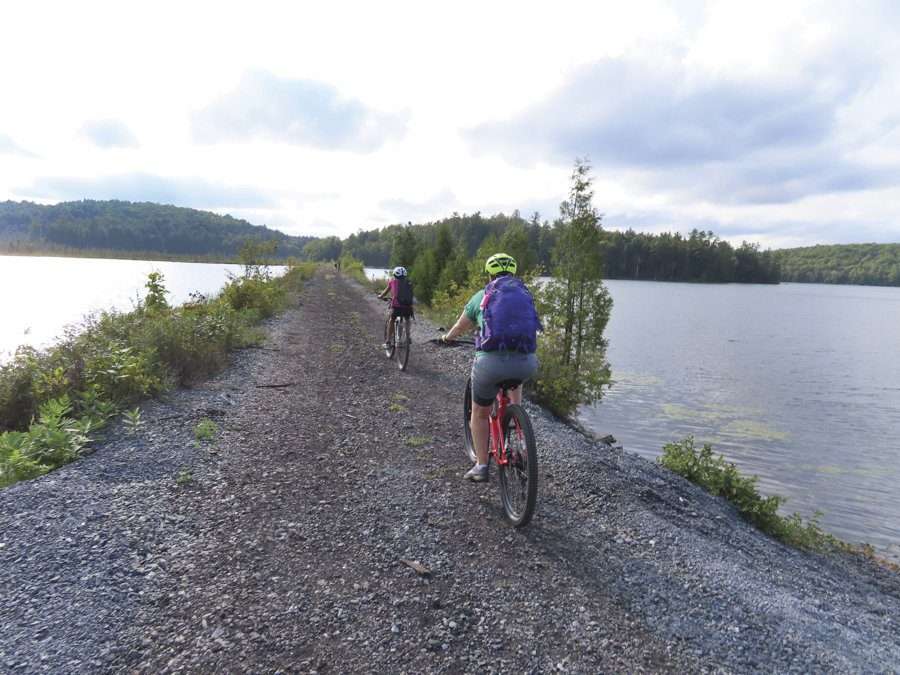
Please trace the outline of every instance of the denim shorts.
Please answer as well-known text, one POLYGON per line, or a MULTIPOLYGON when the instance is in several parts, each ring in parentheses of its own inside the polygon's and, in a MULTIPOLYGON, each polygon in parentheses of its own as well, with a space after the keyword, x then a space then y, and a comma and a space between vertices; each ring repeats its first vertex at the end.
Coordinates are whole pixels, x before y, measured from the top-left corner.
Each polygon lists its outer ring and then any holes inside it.
POLYGON ((473 401, 479 405, 486 406, 491 405, 500 387, 500 383, 507 380, 517 380, 524 382, 529 379, 536 373, 538 366, 538 360, 536 354, 532 353, 528 354, 517 352, 496 351, 485 353, 474 360, 471 373, 473 401))

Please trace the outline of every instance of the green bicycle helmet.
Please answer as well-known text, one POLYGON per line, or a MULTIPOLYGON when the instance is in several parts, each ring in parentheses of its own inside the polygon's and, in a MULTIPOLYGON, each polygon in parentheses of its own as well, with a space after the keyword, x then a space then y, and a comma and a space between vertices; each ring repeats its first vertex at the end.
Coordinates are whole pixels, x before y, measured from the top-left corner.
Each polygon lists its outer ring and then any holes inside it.
POLYGON ((515 274, 517 269, 517 264, 514 258, 504 253, 497 253, 488 258, 485 265, 485 271, 492 276, 506 272, 511 274, 515 274))

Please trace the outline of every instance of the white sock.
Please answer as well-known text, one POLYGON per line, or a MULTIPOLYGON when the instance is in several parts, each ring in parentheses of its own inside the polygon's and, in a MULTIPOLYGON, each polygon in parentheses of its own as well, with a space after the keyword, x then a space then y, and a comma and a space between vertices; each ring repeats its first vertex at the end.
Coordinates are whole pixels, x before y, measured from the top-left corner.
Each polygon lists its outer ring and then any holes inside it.
POLYGON ((476 464, 475 468, 480 469, 486 468, 487 464, 476 463, 476 464))

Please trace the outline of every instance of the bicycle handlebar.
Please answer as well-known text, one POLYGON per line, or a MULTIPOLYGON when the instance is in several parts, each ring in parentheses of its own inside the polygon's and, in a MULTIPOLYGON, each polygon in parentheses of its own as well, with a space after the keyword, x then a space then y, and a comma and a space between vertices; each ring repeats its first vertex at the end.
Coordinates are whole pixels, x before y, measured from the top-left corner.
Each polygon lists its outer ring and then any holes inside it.
POLYGON ((458 339, 448 341, 444 341, 439 338, 430 339, 428 342, 440 346, 454 347, 461 346, 474 346, 475 344, 474 340, 458 339))

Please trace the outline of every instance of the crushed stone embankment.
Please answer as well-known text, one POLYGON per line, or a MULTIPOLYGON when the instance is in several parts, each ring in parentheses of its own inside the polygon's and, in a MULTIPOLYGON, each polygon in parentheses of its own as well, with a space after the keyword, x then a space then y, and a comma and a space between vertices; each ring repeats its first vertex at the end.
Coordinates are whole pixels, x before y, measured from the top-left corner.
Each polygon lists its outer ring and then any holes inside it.
POLYGON ((305 290, 302 303, 271 324, 266 348, 242 352, 231 369, 204 385, 143 406, 144 427, 132 438, 119 428, 94 454, 53 474, 0 491, 0 670, 27 672, 160 671, 418 672, 779 671, 893 671, 900 662, 900 578, 861 560, 819 556, 790 549, 749 528, 728 505, 637 456, 594 442, 531 405, 542 463, 538 511, 530 527, 516 532, 503 523, 495 484, 473 485, 462 482, 461 396, 470 354, 427 344, 435 329, 418 321, 408 372, 402 373, 379 352, 383 306, 350 280, 322 272, 305 290), (203 417, 215 420, 221 432, 212 443, 195 443, 192 429, 203 417), (418 562, 430 571, 422 577, 402 560, 418 562))

